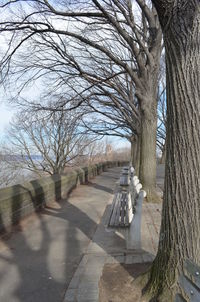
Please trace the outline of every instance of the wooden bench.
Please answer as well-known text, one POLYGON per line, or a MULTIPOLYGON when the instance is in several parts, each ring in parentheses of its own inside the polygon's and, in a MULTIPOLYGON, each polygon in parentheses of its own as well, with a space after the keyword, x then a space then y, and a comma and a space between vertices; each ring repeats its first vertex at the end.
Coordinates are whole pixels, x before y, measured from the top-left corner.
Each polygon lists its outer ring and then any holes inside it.
POLYGON ((130 192, 130 168, 128 167, 124 167, 122 171, 120 176, 119 185, 115 194, 111 208, 110 218, 109 219, 108 226, 111 227, 129 227, 131 222, 133 218, 133 208, 132 199, 131 201, 132 196, 130 192))
POLYGON ((184 264, 185 274, 182 274, 179 278, 179 284, 182 289, 187 297, 187 301, 180 293, 177 293, 175 298, 175 302, 188 302, 186 301, 195 302, 200 302, 200 267, 199 267, 191 261, 190 260, 186 260, 184 264))
POLYGON ((120 176, 120 186, 129 186, 130 182, 130 178, 129 174, 124 174, 120 176))
POLYGON ((129 227, 133 217, 132 218, 132 213, 131 208, 132 206, 130 198, 130 194, 127 192, 117 192, 114 197, 114 199, 111 208, 111 212, 109 221, 108 226, 111 227, 129 227))
MULTIPOLYGON (((129 227, 133 219, 137 203, 137 201, 141 202, 141 198, 139 198, 140 188, 141 190, 142 186, 139 182, 139 179, 135 176, 134 175, 134 168, 130 166, 131 167, 124 167, 121 173, 119 183, 112 203, 111 210, 109 218, 108 226, 111 227, 129 227)), ((142 199, 144 198, 143 196, 142 199)))

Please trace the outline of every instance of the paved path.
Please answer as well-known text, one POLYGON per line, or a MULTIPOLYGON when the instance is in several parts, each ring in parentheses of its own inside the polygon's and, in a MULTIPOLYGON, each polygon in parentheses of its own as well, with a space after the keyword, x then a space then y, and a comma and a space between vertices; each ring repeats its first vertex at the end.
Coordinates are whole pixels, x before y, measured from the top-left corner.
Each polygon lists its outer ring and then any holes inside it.
MULTIPOLYGON (((140 249, 129 249, 126 238, 130 238, 129 229, 113 230, 107 228, 108 218, 110 213, 111 199, 105 210, 104 214, 90 243, 70 283, 65 295, 64 302, 99 302, 99 282, 103 268, 105 263, 123 263, 127 264, 151 262, 155 257, 157 250, 161 217, 161 205, 145 203, 143 205, 142 216, 141 239, 141 245, 140 249)), ((160 184, 162 184, 163 169, 159 169, 160 174, 159 175, 160 184)), ((136 211, 135 215, 139 214, 136 211)))
POLYGON ((140 250, 128 250, 126 244, 126 240, 128 229, 121 231, 112 231, 107 229, 107 225, 110 205, 107 207, 100 223, 73 277, 66 292, 65 297, 63 302, 99 302, 99 282, 103 268, 105 263, 123 263, 127 264, 151 262, 154 258, 156 254, 158 239, 158 233, 160 222, 160 215, 161 205, 156 205, 144 203, 143 208, 143 222, 141 233, 141 239, 142 245, 140 250), (156 220, 157 224, 155 227, 154 215, 156 215, 156 220))
POLYGON ((111 231, 106 228, 111 203, 116 182, 119 178, 120 168, 113 168, 97 177, 88 185, 81 185, 72 192, 67 203, 65 199, 60 203, 53 203, 41 213, 32 215, 21 223, 9 238, 3 237, 0 243, 0 302, 7 302, 76 302, 93 302, 98 301, 98 283, 104 263, 120 262, 131 263, 151 260, 155 255, 157 246, 161 206, 143 204, 142 231, 142 250, 138 252, 126 250, 126 232, 111 231))
MULTIPOLYGON (((54 203, 41 214, 35 214, 24 220, 20 227, 17 228, 10 238, 3 237, 0 244, 0 302, 62 302, 64 294, 74 273, 87 249, 89 244, 95 233, 98 224, 104 212, 106 205, 112 197, 112 191, 118 178, 119 172, 121 168, 110 169, 110 170, 95 178, 93 182, 88 186, 82 185, 72 192, 68 201, 65 200, 60 203, 54 203)), ((118 241, 122 244, 122 238, 118 241)))

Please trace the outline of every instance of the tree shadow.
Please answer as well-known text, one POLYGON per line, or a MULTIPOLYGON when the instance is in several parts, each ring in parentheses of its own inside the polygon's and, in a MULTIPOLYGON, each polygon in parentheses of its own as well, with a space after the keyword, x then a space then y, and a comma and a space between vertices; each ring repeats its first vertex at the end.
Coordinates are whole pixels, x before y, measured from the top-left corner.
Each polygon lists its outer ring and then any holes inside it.
MULTIPOLYGON (((12 214, 11 215, 12 223, 18 225, 12 229, 11 235, 2 237, 3 246, 0 250, 0 276, 1 280, 0 293, 0 301, 19 301, 24 302, 47 301, 49 302, 62 301, 66 289, 80 261, 83 254, 93 237, 97 228, 98 223, 89 217, 87 213, 70 203, 63 198, 62 181, 59 176, 54 187, 54 194, 59 203, 49 204, 45 197, 46 193, 42 185, 38 181, 31 182, 31 187, 28 188, 22 185, 13 187, 11 207, 12 214), (23 204, 25 196, 29 196, 31 203, 30 207, 23 208, 23 204), (35 214, 20 222, 25 210, 27 214, 34 209, 35 214)), ((107 248, 101 240, 95 239, 97 244, 103 249, 107 248)), ((119 238, 120 245, 124 244, 122 238, 119 238)), ((3 226, 3 220, 0 213, 0 222, 3 226)))
POLYGON ((60 200, 62 199, 62 190, 61 175, 57 174, 52 176, 51 177, 51 178, 54 184, 54 194, 55 200, 59 201, 60 200))
POLYGON ((113 194, 113 189, 109 188, 108 187, 97 184, 96 183, 88 182, 88 184, 87 185, 96 189, 101 190, 107 192, 111 194, 113 194))
MULTIPOLYGON (((20 301, 24 302, 43 301, 53 302, 58 301, 62 301, 67 280, 69 282, 77 265, 80 261, 81 254, 79 246, 79 239, 76 240, 77 229, 73 228, 73 236, 75 239, 73 245, 73 251, 70 245, 65 246, 65 243, 69 241, 67 237, 71 235, 64 223, 58 228, 56 228, 56 221, 53 221, 54 226, 51 226, 51 222, 43 212, 37 212, 46 205, 45 194, 42 186, 38 183, 34 181, 32 185, 34 192, 30 189, 23 186, 12 186, 12 194, 13 198, 11 202, 11 218, 13 226, 12 231, 8 236, 2 236, 3 247, 0 251, 0 275, 3 280, 8 279, 6 287, 5 282, 1 282, 0 293, 0 301, 20 301), (20 211, 33 211, 33 207, 36 213, 21 221, 20 211), (23 209, 23 204, 26 194, 28 194, 32 202, 29 209, 23 209), (56 236, 60 236, 59 231, 63 231, 61 246, 56 246, 56 236), (70 266, 67 262, 67 258, 69 258, 70 266), (7 268, 5 273, 4 271, 5 266, 7 268), (67 277, 65 272, 67 267, 67 277), (33 221, 33 226, 30 225, 33 221)), ((55 187, 55 196, 61 198, 61 182, 58 182, 55 187)), ((0 221, 3 226, 3 220, 0 214, 0 221)))

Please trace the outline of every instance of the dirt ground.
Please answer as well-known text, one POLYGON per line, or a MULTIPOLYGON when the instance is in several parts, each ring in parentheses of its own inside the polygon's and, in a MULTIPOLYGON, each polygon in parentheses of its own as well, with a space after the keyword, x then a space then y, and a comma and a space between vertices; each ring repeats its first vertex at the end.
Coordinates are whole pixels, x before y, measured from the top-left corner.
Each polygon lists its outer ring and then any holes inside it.
POLYGON ((141 289, 136 287, 134 284, 134 281, 138 276, 147 271, 151 264, 152 263, 140 263, 136 264, 106 264, 104 267, 101 278, 99 282, 99 302, 141 302, 141 289))

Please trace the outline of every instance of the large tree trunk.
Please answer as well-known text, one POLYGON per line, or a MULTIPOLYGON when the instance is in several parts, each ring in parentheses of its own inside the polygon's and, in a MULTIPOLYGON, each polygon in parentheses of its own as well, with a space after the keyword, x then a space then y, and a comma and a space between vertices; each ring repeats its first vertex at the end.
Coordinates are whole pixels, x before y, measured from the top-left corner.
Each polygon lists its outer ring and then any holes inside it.
POLYGON ((147 96, 143 98, 145 99, 141 99, 141 131, 140 154, 140 160, 139 177, 143 187, 147 194, 147 201, 152 202, 157 202, 161 200, 156 192, 156 145, 157 123, 157 102, 156 98, 157 90, 157 82, 156 71, 155 73, 155 77, 154 81, 150 80, 148 85, 149 89, 148 94, 152 96, 147 96))
POLYGON ((141 116, 141 143, 140 158, 140 162, 139 177, 143 187, 147 194, 147 199, 150 201, 157 201, 158 197, 155 191, 156 191, 156 144, 157 122, 156 99, 148 101, 154 104, 150 108, 143 110, 141 116))
POLYGON ((157 102, 158 80, 159 71, 160 63, 161 49, 161 45, 162 35, 160 34, 158 39, 156 47, 152 53, 153 59, 149 67, 142 71, 141 78, 142 87, 136 87, 136 91, 135 93, 139 101, 140 116, 141 120, 140 133, 140 158, 139 177, 144 189, 147 194, 147 201, 154 202, 159 202, 160 198, 156 191, 156 146, 157 124, 157 102))
POLYGON ((178 287, 177 278, 183 270, 183 264, 186 258, 189 258, 200 265, 200 159, 199 155, 200 145, 200 71, 200 4, 199 0, 177 1, 156 1, 155 1, 164 31, 164 39, 166 51, 167 83, 167 138, 166 143, 167 151, 166 164, 164 197, 161 228, 158 252, 151 270, 148 289, 155 293, 156 301, 165 301, 170 302, 174 301, 174 294, 178 287))

